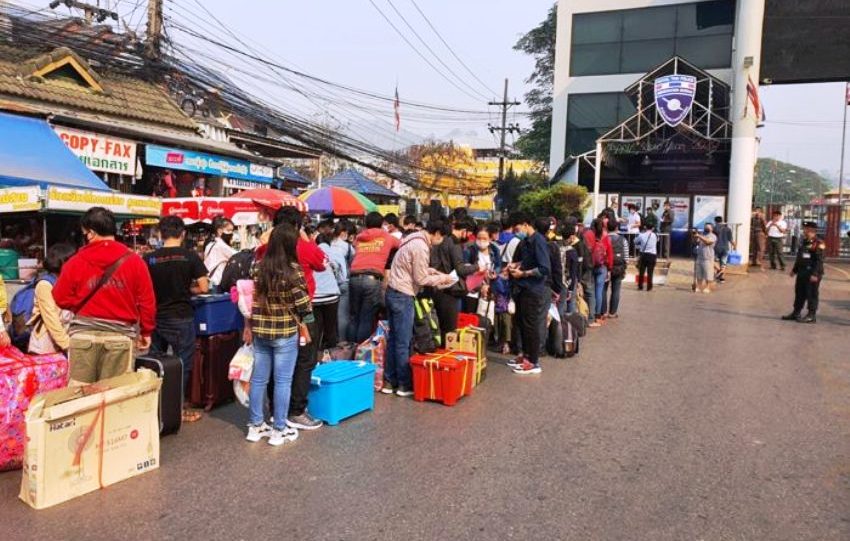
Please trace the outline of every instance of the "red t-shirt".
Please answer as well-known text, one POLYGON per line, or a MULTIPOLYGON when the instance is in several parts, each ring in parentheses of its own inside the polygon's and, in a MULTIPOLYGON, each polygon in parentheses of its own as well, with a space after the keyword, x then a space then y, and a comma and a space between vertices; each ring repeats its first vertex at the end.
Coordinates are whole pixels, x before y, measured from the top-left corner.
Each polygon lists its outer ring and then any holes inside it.
POLYGON ((369 271, 383 274, 391 252, 400 246, 400 241, 380 228, 372 228, 362 232, 357 236, 355 244, 355 255, 351 267, 351 273, 369 271))

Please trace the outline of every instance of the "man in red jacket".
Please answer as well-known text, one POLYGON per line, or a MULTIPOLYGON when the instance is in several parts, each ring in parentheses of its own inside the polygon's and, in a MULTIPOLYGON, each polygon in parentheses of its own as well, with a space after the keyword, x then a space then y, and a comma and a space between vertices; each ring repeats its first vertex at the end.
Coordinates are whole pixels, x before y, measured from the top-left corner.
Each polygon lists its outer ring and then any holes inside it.
POLYGON ((69 330, 71 338, 69 353, 71 383, 89 383, 119 375, 132 370, 134 343, 142 351, 150 347, 152 333, 155 327, 156 303, 150 275, 147 266, 141 258, 115 239, 117 228, 115 218, 111 211, 101 207, 93 207, 82 216, 80 223, 86 243, 63 267, 62 272, 53 289, 54 299, 59 307, 76 313, 69 330))

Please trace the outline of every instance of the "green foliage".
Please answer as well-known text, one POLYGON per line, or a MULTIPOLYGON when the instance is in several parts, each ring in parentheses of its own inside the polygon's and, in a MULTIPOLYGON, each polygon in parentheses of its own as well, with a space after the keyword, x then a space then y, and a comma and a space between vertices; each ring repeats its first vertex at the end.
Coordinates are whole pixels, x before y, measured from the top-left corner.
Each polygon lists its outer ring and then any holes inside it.
POLYGON ((517 176, 513 169, 508 169, 503 180, 497 183, 497 198, 499 210, 504 210, 510 212, 517 210, 519 203, 519 199, 522 194, 545 187, 547 183, 547 177, 540 173, 525 172, 517 176))
POLYGON ((754 195, 755 203, 759 205, 778 204, 807 204, 813 199, 821 198, 822 194, 831 189, 831 184, 819 174, 811 170, 785 162, 768 158, 760 158, 757 163, 754 185, 754 195))
POLYGON ((515 145, 526 158, 537 160, 544 163, 548 162, 550 148, 552 103, 554 76, 557 11, 557 4, 552 5, 545 20, 520 38, 514 46, 515 50, 523 52, 534 57, 535 61, 534 71, 525 81, 533 86, 525 96, 525 102, 530 109, 531 128, 521 135, 515 145))
POLYGON ((554 216, 560 220, 578 211, 583 211, 588 203, 588 193, 585 187, 573 184, 559 183, 549 187, 524 193, 519 198, 519 209, 529 213, 536 217, 547 216, 554 216))

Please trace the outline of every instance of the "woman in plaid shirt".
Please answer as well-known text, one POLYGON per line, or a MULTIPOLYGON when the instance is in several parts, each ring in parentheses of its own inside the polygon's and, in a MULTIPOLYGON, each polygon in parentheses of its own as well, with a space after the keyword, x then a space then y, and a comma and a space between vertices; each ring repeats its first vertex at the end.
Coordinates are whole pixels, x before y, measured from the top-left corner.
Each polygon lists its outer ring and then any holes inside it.
POLYGON ((249 322, 250 332, 246 333, 249 342, 253 342, 254 360, 249 397, 249 428, 247 440, 258 443, 263 437, 269 437, 269 444, 277 446, 298 439, 298 430, 286 426, 287 410, 289 406, 293 371, 296 363, 299 344, 299 323, 310 322, 313 318, 311 305, 303 272, 297 262, 296 245, 299 233, 296 228, 288 224, 281 224, 273 229, 266 254, 254 270, 255 291, 251 318, 249 322), (264 400, 271 374, 274 375, 273 408, 274 428, 265 423, 264 400))

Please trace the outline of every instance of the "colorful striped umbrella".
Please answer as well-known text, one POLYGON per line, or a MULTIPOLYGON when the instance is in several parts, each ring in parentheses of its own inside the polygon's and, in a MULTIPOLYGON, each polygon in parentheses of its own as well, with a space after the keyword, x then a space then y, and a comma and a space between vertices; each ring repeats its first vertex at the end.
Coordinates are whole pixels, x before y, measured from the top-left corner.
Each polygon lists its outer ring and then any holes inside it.
POLYGON ((360 194, 344 188, 336 187, 325 187, 318 189, 310 190, 300 195, 300 199, 308 204, 311 212, 322 214, 333 214, 339 216, 362 216, 369 212, 377 210, 377 206, 364 196, 360 194))

